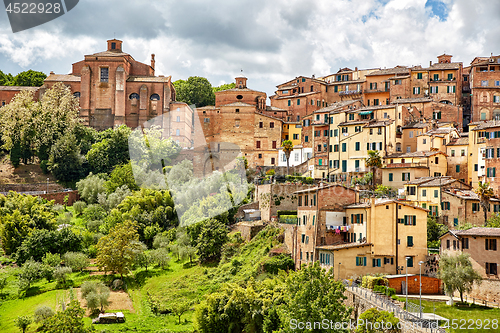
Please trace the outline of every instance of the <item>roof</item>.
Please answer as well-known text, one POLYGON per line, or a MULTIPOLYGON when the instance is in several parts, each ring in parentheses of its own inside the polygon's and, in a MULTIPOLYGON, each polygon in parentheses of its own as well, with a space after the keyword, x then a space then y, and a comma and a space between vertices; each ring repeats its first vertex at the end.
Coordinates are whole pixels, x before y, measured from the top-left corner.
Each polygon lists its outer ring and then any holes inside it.
POLYGON ((404 152, 400 153, 394 153, 384 157, 384 159, 397 158, 407 158, 424 157, 428 157, 433 156, 438 154, 442 154, 446 155, 444 152, 440 151, 415 151, 417 152, 412 152, 408 153, 404 152))
POLYGON ((232 89, 228 89, 215 92, 215 94, 219 94, 223 92, 256 92, 265 94, 264 93, 264 92, 259 91, 250 89, 248 88, 230 88, 232 89))
POLYGON ((342 108, 355 103, 362 101, 359 99, 354 99, 356 100, 351 100, 338 102, 328 105, 330 106, 324 107, 313 112, 313 113, 317 113, 332 112, 337 111, 342 108))
POLYGON ((122 52, 116 51, 109 51, 110 50, 106 51, 100 52, 94 54, 88 55, 86 56, 97 56, 95 57, 102 56, 115 57, 130 56, 130 54, 122 52))
POLYGON ((451 230, 447 233, 440 237, 441 238, 445 236, 445 235, 449 233, 456 237, 471 236, 477 236, 496 237, 500 237, 500 228, 477 227, 476 227, 475 227, 465 230, 451 230))
POLYGON ((426 128, 430 126, 430 123, 420 122, 418 122, 411 125, 407 125, 402 127, 402 129, 406 129, 421 128, 426 128))
POLYGON ((451 184, 455 182, 459 182, 458 180, 453 178, 449 176, 445 176, 441 177, 424 177, 418 178, 412 181, 407 182, 405 185, 416 185, 428 187, 436 187, 443 186, 451 184))
POLYGON ((35 92, 36 91, 40 89, 40 87, 36 87, 18 86, 0 86, 0 91, 16 91, 27 90, 35 92))
MULTIPOLYGON (((375 206, 381 206, 391 204, 395 204, 402 205, 413 208, 422 210, 427 212, 430 211, 426 209, 418 206, 412 205, 407 203, 392 199, 382 198, 377 198, 379 199, 375 199, 375 206)), ((366 208, 370 208, 371 207, 371 203, 367 202, 363 203, 359 203, 345 206, 343 207, 347 209, 366 208)))
POLYGON ((372 122, 365 126, 365 128, 369 128, 384 127, 389 125, 393 123, 395 121, 393 120, 380 120, 382 121, 378 121, 372 122))
POLYGON ((362 125, 370 122, 370 120, 359 120, 357 121, 348 121, 339 123, 339 126, 343 126, 356 125, 362 125))
POLYGON ((220 106, 232 106, 249 107, 255 107, 255 105, 253 105, 241 102, 233 102, 233 103, 222 105, 220 106))
POLYGON ((171 76, 164 77, 150 76, 130 76, 127 78, 127 82, 158 82, 162 83, 164 82, 168 82, 171 80, 171 76))
MULTIPOLYGON (((445 193, 465 200, 475 200, 479 201, 479 196, 472 190, 452 189, 445 189, 445 193)), ((500 200, 496 198, 490 198, 490 201, 498 202, 500 200)))
POLYGON ((447 144, 447 146, 453 146, 464 145, 468 145, 469 143, 469 138, 467 137, 461 137, 457 139, 454 139, 447 144))
POLYGON ((455 62, 451 62, 453 63, 437 63, 433 64, 428 68, 426 69, 430 70, 434 70, 449 69, 459 69, 461 64, 462 63, 455 62))
POLYGON ((266 111, 274 111, 281 112, 286 111, 286 110, 273 106, 266 106, 266 111))
POLYGON ((472 127, 472 131, 485 130, 485 129, 494 128, 500 127, 500 122, 496 120, 490 120, 492 121, 478 122, 470 123, 469 126, 472 125, 478 125, 473 128, 472 127))
POLYGON ((404 278, 408 276, 409 277, 417 276, 417 274, 394 274, 392 275, 388 275, 384 276, 384 278, 391 279, 395 278, 399 278, 403 277, 404 278))
POLYGON ((356 110, 356 112, 361 111, 377 110, 382 109, 393 109, 396 107, 393 105, 379 105, 377 106, 366 106, 362 108, 356 110))
POLYGON ((300 97, 304 97, 310 95, 320 93, 319 91, 315 91, 313 92, 309 92, 297 94, 296 95, 282 96, 277 97, 274 99, 288 99, 300 97))
POLYGON ((409 74, 409 69, 406 67, 401 66, 397 66, 393 68, 379 70, 368 74, 366 76, 384 75, 401 74, 409 74))
POLYGON ((365 242, 363 243, 349 243, 337 245, 327 245, 315 247, 318 249, 321 250, 338 250, 351 248, 362 247, 371 246, 374 244, 365 242))
POLYGON ((409 98, 397 99, 391 104, 396 104, 413 103, 421 103, 432 102, 433 100, 432 98, 428 97, 420 97, 418 98, 409 98))
POLYGON ((314 192, 314 191, 326 189, 332 187, 342 187, 345 189, 355 191, 357 190, 340 185, 336 184, 330 184, 332 185, 322 186, 318 186, 294 192, 292 193, 297 194, 310 192, 314 192))
POLYGON ((81 81, 81 77, 79 76, 68 74, 51 74, 44 80, 47 81, 55 81, 74 82, 79 82, 81 81))

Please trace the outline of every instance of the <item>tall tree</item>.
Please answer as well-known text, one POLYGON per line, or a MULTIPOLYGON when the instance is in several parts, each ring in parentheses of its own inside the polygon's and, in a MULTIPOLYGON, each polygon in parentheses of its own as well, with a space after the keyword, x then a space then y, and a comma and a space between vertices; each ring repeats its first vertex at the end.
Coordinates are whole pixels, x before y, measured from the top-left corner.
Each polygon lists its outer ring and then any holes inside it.
POLYGON ((490 200, 494 195, 493 189, 490 187, 490 183, 488 182, 484 182, 479 181, 479 183, 478 187, 475 191, 475 193, 479 196, 480 204, 483 210, 484 216, 484 224, 486 227, 487 223, 487 213, 489 209, 490 204, 490 200))
POLYGON ((99 239, 97 246, 97 255, 96 262, 99 269, 116 272, 120 275, 123 280, 123 274, 127 274, 130 268, 134 264, 135 256, 141 248, 139 240, 139 235, 137 231, 137 223, 128 220, 118 224, 113 228, 111 229, 109 234, 99 239))
POLYGON ((206 78, 200 77, 194 76, 196 77, 189 77, 188 80, 178 80, 173 82, 176 92, 176 100, 187 103, 189 105, 195 104, 197 107, 201 107, 215 104, 215 96, 214 92, 210 83, 206 78))
POLYGON ((233 89, 237 86, 236 85, 233 81, 232 83, 226 84, 221 84, 220 86, 214 87, 212 88, 214 92, 214 93, 220 91, 226 90, 233 89))
POLYGON ((462 303, 463 301, 463 293, 471 291, 474 283, 480 284, 482 281, 481 275, 473 269, 468 253, 462 253, 458 255, 449 255, 445 254, 441 256, 439 263, 438 276, 444 283, 446 293, 451 296, 455 291, 459 292, 462 303))
POLYGON ((18 86, 29 86, 38 87, 43 85, 44 81, 47 77, 47 75, 42 72, 36 71, 30 69, 30 70, 22 72, 15 76, 13 81, 13 85, 18 86))
POLYGON ((287 165, 287 175, 289 175, 289 161, 292 150, 293 152, 294 146, 291 140, 284 140, 282 143, 283 151, 286 157, 287 165))
POLYGON ((80 179, 84 174, 83 164, 84 162, 84 156, 80 154, 80 149, 76 141, 75 135, 69 132, 67 134, 57 140, 51 150, 49 157, 48 168, 57 179, 66 182, 74 181, 80 179))
POLYGON ((368 150, 368 157, 365 161, 365 165, 371 169, 373 175, 372 178, 372 186, 374 185, 375 173, 376 168, 380 168, 382 165, 382 160, 379 154, 379 151, 372 150, 368 150))
POLYGON ((58 312, 53 316, 46 319, 42 327, 40 327, 40 332, 47 333, 59 333, 63 332, 78 333, 89 333, 94 331, 90 328, 85 327, 83 318, 85 314, 85 310, 81 308, 80 303, 76 300, 72 300, 69 305, 65 310, 58 312))
POLYGON ((123 124, 117 128, 104 131, 101 135, 102 141, 95 143, 87 154, 86 157, 89 163, 91 171, 96 174, 101 173, 107 173, 112 171, 115 166, 126 163, 130 160, 129 151, 129 137, 132 130, 123 124))

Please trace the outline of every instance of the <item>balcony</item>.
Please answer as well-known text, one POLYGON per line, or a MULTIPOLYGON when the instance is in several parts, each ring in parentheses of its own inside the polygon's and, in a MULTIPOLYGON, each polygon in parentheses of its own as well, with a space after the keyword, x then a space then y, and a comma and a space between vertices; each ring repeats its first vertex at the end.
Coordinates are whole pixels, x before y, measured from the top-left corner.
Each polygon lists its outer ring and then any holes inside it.
POLYGON ((385 165, 384 168, 404 168, 421 167, 427 167, 427 163, 423 162, 419 162, 421 163, 390 163, 385 165))
POLYGON ((341 91, 340 90, 339 95, 343 96, 341 95, 351 95, 362 94, 362 90, 348 90, 346 91, 341 91))

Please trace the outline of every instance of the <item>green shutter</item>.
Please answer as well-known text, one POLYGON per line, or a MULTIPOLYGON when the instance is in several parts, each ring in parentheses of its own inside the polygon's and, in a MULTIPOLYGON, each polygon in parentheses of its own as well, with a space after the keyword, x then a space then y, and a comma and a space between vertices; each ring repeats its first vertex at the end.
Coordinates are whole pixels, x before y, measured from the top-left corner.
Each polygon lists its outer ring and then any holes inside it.
POLYGON ((389 173, 389 181, 393 181, 393 173, 389 173))
POLYGON ((363 257, 363 266, 364 266, 368 265, 366 263, 367 260, 366 257, 363 257))
POLYGON ((415 227, 416 223, 416 215, 414 215, 413 218, 413 224, 415 227))

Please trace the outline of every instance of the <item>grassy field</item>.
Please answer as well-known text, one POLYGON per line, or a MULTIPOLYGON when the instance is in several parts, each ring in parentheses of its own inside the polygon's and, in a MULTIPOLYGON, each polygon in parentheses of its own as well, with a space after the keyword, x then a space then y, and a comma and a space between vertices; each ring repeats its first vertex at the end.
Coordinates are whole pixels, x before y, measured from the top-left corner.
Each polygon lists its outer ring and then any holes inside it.
MULTIPOLYGON (((454 323, 457 323, 457 329, 451 327, 446 331, 453 332, 470 332, 485 333, 500 332, 500 309, 495 308, 491 308, 475 305, 466 305, 456 302, 454 306, 449 306, 444 302, 436 302, 423 300, 422 304, 424 308, 424 312, 431 313, 435 313, 443 317, 450 319, 450 326, 452 326, 452 320, 455 319, 454 323), (489 329, 480 329, 481 325, 485 325, 488 319, 489 321, 489 329), (498 325, 495 330, 491 323, 491 321, 497 319, 498 325)), ((418 305, 418 300, 411 300, 411 302, 418 305)))
MULTIPOLYGON (((258 280, 266 278, 267 274, 262 271, 262 264, 268 257, 269 250, 280 244, 276 239, 277 231, 272 229, 255 237, 253 241, 242 245, 236 249, 235 255, 217 264, 200 265, 195 262, 171 260, 168 268, 163 270, 159 268, 149 269, 140 268, 130 273, 125 280, 128 293, 133 303, 134 313, 125 310, 126 322, 121 324, 96 325, 97 332, 104 330, 112 332, 190 332, 194 330, 193 316, 195 306, 208 294, 218 290, 226 282, 245 283, 251 276, 258 280), (182 315, 180 325, 177 317, 171 314, 156 315, 151 312, 148 294, 160 302, 160 309, 167 312, 171 305, 179 301, 192 303, 190 310, 182 315)), ((46 304, 54 309, 64 295, 68 293, 67 290, 56 290, 56 283, 43 280, 32 285, 25 298, 21 299, 17 298, 17 289, 15 273, 16 268, 9 268, 9 284, 2 296, 4 302, 0 304, 0 332, 11 333, 20 331, 14 325, 14 319, 21 315, 33 315, 34 311, 38 305, 46 304)), ((110 276, 94 276, 90 277, 88 272, 82 273, 72 273, 70 277, 74 287, 78 287, 87 279, 104 279, 108 282, 114 278, 110 276)), ((33 323, 27 332, 35 332, 38 325, 33 323)), ((90 317, 85 319, 90 325, 90 317)))

